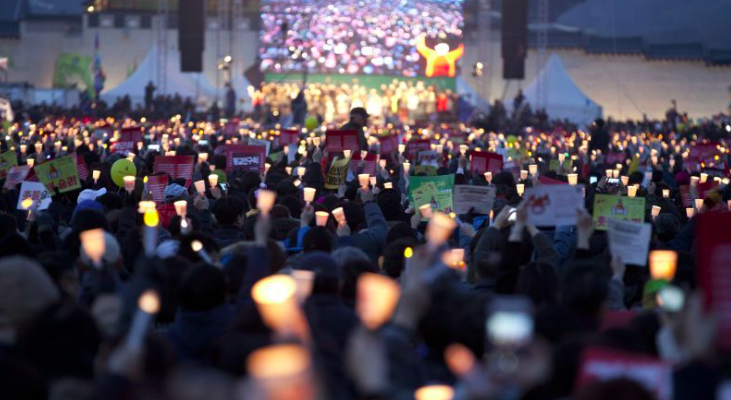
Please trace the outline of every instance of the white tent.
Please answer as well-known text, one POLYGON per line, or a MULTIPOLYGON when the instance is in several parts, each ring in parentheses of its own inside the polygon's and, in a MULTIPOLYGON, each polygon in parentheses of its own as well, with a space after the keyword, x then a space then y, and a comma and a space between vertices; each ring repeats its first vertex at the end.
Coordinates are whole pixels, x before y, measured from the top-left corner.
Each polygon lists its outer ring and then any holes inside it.
POLYGON ((557 55, 552 54, 549 61, 535 78, 522 92, 534 111, 538 102, 538 80, 542 79, 545 86, 546 100, 546 110, 550 119, 565 119, 577 124, 586 124, 602 116, 602 108, 585 95, 576 85, 568 73, 557 55))
MULTIPOLYGON (((166 79, 166 94, 172 95, 176 94, 194 99, 196 104, 210 104, 215 97, 216 92, 214 88, 202 73, 184 73, 180 71, 180 57, 178 51, 170 50, 167 55, 167 62, 163 69, 166 79)), ((134 104, 140 104, 144 102, 145 86, 150 82, 155 83, 157 79, 158 61, 158 51, 157 46, 153 44, 149 52, 133 74, 116 87, 101 93, 101 98, 110 103, 114 102, 117 98, 128 95, 134 104)), ((159 86, 154 94, 163 94, 159 86)))

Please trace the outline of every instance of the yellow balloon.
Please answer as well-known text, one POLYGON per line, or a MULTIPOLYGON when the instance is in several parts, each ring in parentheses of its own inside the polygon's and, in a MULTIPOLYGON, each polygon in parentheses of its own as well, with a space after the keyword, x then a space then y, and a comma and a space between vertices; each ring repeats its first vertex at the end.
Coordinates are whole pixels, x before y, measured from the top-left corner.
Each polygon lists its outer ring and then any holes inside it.
POLYGON ((124 176, 135 176, 137 171, 135 166, 133 162, 127 159, 119 159, 112 165, 111 172, 111 176, 113 183, 119 187, 124 187, 124 176))

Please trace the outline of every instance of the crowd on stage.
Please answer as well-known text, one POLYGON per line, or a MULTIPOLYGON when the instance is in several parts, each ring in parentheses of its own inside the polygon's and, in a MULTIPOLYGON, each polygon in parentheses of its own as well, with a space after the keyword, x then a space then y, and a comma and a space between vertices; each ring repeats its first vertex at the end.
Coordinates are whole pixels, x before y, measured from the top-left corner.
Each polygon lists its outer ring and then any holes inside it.
MULTIPOLYGON (((439 121, 439 93, 428 88, 395 85, 398 104, 358 87, 360 103, 347 110, 335 85, 310 85, 304 95, 311 111, 299 125, 177 111, 155 116, 153 105, 133 116, 97 117, 91 114, 18 110, 15 122, 2 124, 0 143, 0 399, 336 400, 681 399, 727 398, 730 392, 731 307, 727 295, 731 269, 731 186, 729 182, 731 118, 722 115, 695 122, 673 108, 667 120, 624 123, 600 120, 578 127, 537 118, 517 124, 506 114, 494 113, 466 123, 439 121)), ((293 97, 278 92, 284 109, 293 97)))

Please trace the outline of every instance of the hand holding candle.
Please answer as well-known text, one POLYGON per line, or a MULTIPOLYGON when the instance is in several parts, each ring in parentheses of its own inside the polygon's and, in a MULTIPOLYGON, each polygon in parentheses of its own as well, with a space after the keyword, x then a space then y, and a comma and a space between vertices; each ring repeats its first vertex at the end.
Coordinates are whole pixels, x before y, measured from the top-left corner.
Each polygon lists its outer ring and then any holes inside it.
POLYGON ((142 345, 150 325, 153 321, 160 308, 160 300, 158 294, 153 290, 146 290, 140 297, 138 301, 138 308, 135 314, 129 331, 126 339, 125 344, 129 349, 140 349, 142 345))
POLYGON ((397 283, 391 279, 385 276, 367 272, 360 275, 357 284, 357 294, 356 311, 361 320, 368 329, 375 330, 387 322, 391 317, 396 307, 400 293, 400 289, 397 283))

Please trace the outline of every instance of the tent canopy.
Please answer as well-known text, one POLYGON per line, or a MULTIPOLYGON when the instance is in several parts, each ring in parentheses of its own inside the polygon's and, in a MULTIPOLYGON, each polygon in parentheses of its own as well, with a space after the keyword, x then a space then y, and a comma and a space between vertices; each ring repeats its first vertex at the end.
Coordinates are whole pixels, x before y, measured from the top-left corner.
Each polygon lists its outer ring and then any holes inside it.
MULTIPOLYGON (((202 73, 184 73, 180 71, 180 58, 177 51, 169 51, 164 69, 167 90, 165 94, 177 94, 184 98, 189 97, 194 99, 196 103, 210 104, 215 97, 216 91, 202 73)), ((158 69, 158 48, 154 44, 144 59, 132 75, 116 87, 102 93, 101 98, 108 102, 114 102, 117 98, 128 95, 134 104, 141 104, 144 100, 144 88, 150 82, 155 83, 158 69)), ((161 94, 161 89, 157 88, 156 94, 161 94)))
POLYGON ((602 116, 602 108, 583 93, 576 85, 568 73, 557 55, 552 54, 549 61, 529 85, 523 91, 525 98, 534 110, 538 101, 538 80, 543 79, 546 95, 546 111, 550 119, 565 119, 577 124, 587 124, 602 116))

